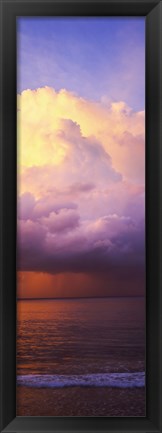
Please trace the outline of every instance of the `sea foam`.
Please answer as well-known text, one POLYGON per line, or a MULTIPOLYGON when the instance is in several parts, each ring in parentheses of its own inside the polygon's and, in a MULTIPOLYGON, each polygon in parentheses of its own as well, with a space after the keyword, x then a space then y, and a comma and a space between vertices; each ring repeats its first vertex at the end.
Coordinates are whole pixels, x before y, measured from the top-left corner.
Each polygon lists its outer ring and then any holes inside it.
POLYGON ((25 375, 21 375, 17 376, 17 385, 38 388, 52 388, 75 387, 102 387, 125 388, 136 388, 145 386, 145 372, 137 372, 121 373, 117 373, 102 373, 96 374, 74 375, 44 375, 40 374, 32 375, 31 374, 25 375))

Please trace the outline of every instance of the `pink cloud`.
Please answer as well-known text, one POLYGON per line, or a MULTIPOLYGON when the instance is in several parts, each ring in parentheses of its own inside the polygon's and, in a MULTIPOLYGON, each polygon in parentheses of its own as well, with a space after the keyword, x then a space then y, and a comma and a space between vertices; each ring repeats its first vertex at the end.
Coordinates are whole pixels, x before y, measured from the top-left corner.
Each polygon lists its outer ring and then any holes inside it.
POLYGON ((51 212, 48 217, 42 217, 40 220, 43 226, 47 227, 50 233, 60 233, 60 234, 65 232, 74 230, 75 228, 79 226, 79 216, 77 212, 70 209, 62 209, 58 212, 51 212))
POLYGON ((124 102, 109 103, 109 105, 83 100, 65 91, 57 93, 53 90, 45 88, 34 92, 28 91, 19 96, 20 108, 19 114, 21 127, 18 142, 20 150, 18 173, 20 195, 18 201, 18 269, 25 271, 30 271, 54 274, 66 273, 103 274, 112 280, 116 273, 121 277, 127 274, 135 276, 138 272, 142 282, 144 278, 144 233, 145 201, 144 178, 145 172, 144 121, 144 113, 135 113, 124 102))

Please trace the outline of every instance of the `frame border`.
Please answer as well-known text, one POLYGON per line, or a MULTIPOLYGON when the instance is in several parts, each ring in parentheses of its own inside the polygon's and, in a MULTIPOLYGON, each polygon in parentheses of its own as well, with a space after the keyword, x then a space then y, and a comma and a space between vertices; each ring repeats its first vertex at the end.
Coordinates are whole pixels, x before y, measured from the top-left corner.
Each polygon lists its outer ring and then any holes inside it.
POLYGON ((0 198, 2 211, 0 217, 1 242, 0 246, 1 290, 1 358, 0 366, 1 374, 1 399, 0 403, 1 417, 0 432, 68 432, 97 432, 101 431, 114 432, 128 431, 133 432, 162 432, 162 413, 160 413, 162 406, 162 341, 161 337, 162 321, 161 287, 162 277, 161 255, 162 239, 161 233, 162 207, 162 152, 160 145, 162 138, 162 87, 160 79, 162 75, 162 1, 152 0, 100 0, 59 1, 51 0, 0 0, 1 34, 1 51, 2 55, 1 70, 1 92, 2 96, 0 109, 1 135, 1 168, 0 172, 1 180, 0 198), (25 417, 16 417, 16 317, 16 108, 16 17, 21 15, 28 16, 107 16, 145 16, 146 20, 146 159, 146 262, 147 269, 146 280, 147 289, 146 304, 147 344, 146 350, 147 370, 147 389, 146 417, 25 417))

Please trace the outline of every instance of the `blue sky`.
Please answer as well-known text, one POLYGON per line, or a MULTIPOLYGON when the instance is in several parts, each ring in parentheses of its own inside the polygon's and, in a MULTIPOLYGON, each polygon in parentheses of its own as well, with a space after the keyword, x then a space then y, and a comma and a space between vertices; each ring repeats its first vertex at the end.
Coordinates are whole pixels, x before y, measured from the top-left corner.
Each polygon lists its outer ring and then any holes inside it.
POLYGON ((93 100, 114 101, 124 101, 135 110, 143 110, 145 106, 144 104, 145 94, 145 19, 141 17, 130 17, 78 18, 61 17, 45 18, 34 17, 30 18, 18 17, 17 22, 17 90, 20 92, 28 88, 33 89, 46 86, 50 86, 56 89, 57 91, 63 88, 73 92, 82 97, 93 100))

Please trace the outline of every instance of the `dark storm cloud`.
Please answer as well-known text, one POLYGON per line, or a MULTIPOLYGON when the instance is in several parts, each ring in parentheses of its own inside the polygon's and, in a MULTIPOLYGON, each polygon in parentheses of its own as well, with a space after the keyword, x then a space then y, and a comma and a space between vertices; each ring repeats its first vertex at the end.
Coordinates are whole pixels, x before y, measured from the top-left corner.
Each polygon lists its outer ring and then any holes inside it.
POLYGON ((111 234, 113 227, 108 228, 108 224, 104 224, 102 228, 87 231, 86 227, 80 226, 79 217, 76 211, 61 211, 59 215, 51 214, 49 218, 45 218, 40 222, 24 221, 20 221, 18 242, 20 254, 18 258, 18 262, 20 270, 36 271, 40 271, 54 274, 63 272, 104 273, 108 273, 125 272, 129 274, 137 272, 142 272, 144 268, 144 238, 143 221, 138 225, 133 225, 130 220, 125 223, 119 217, 115 223, 115 231, 118 223, 120 231, 117 235, 111 234))

